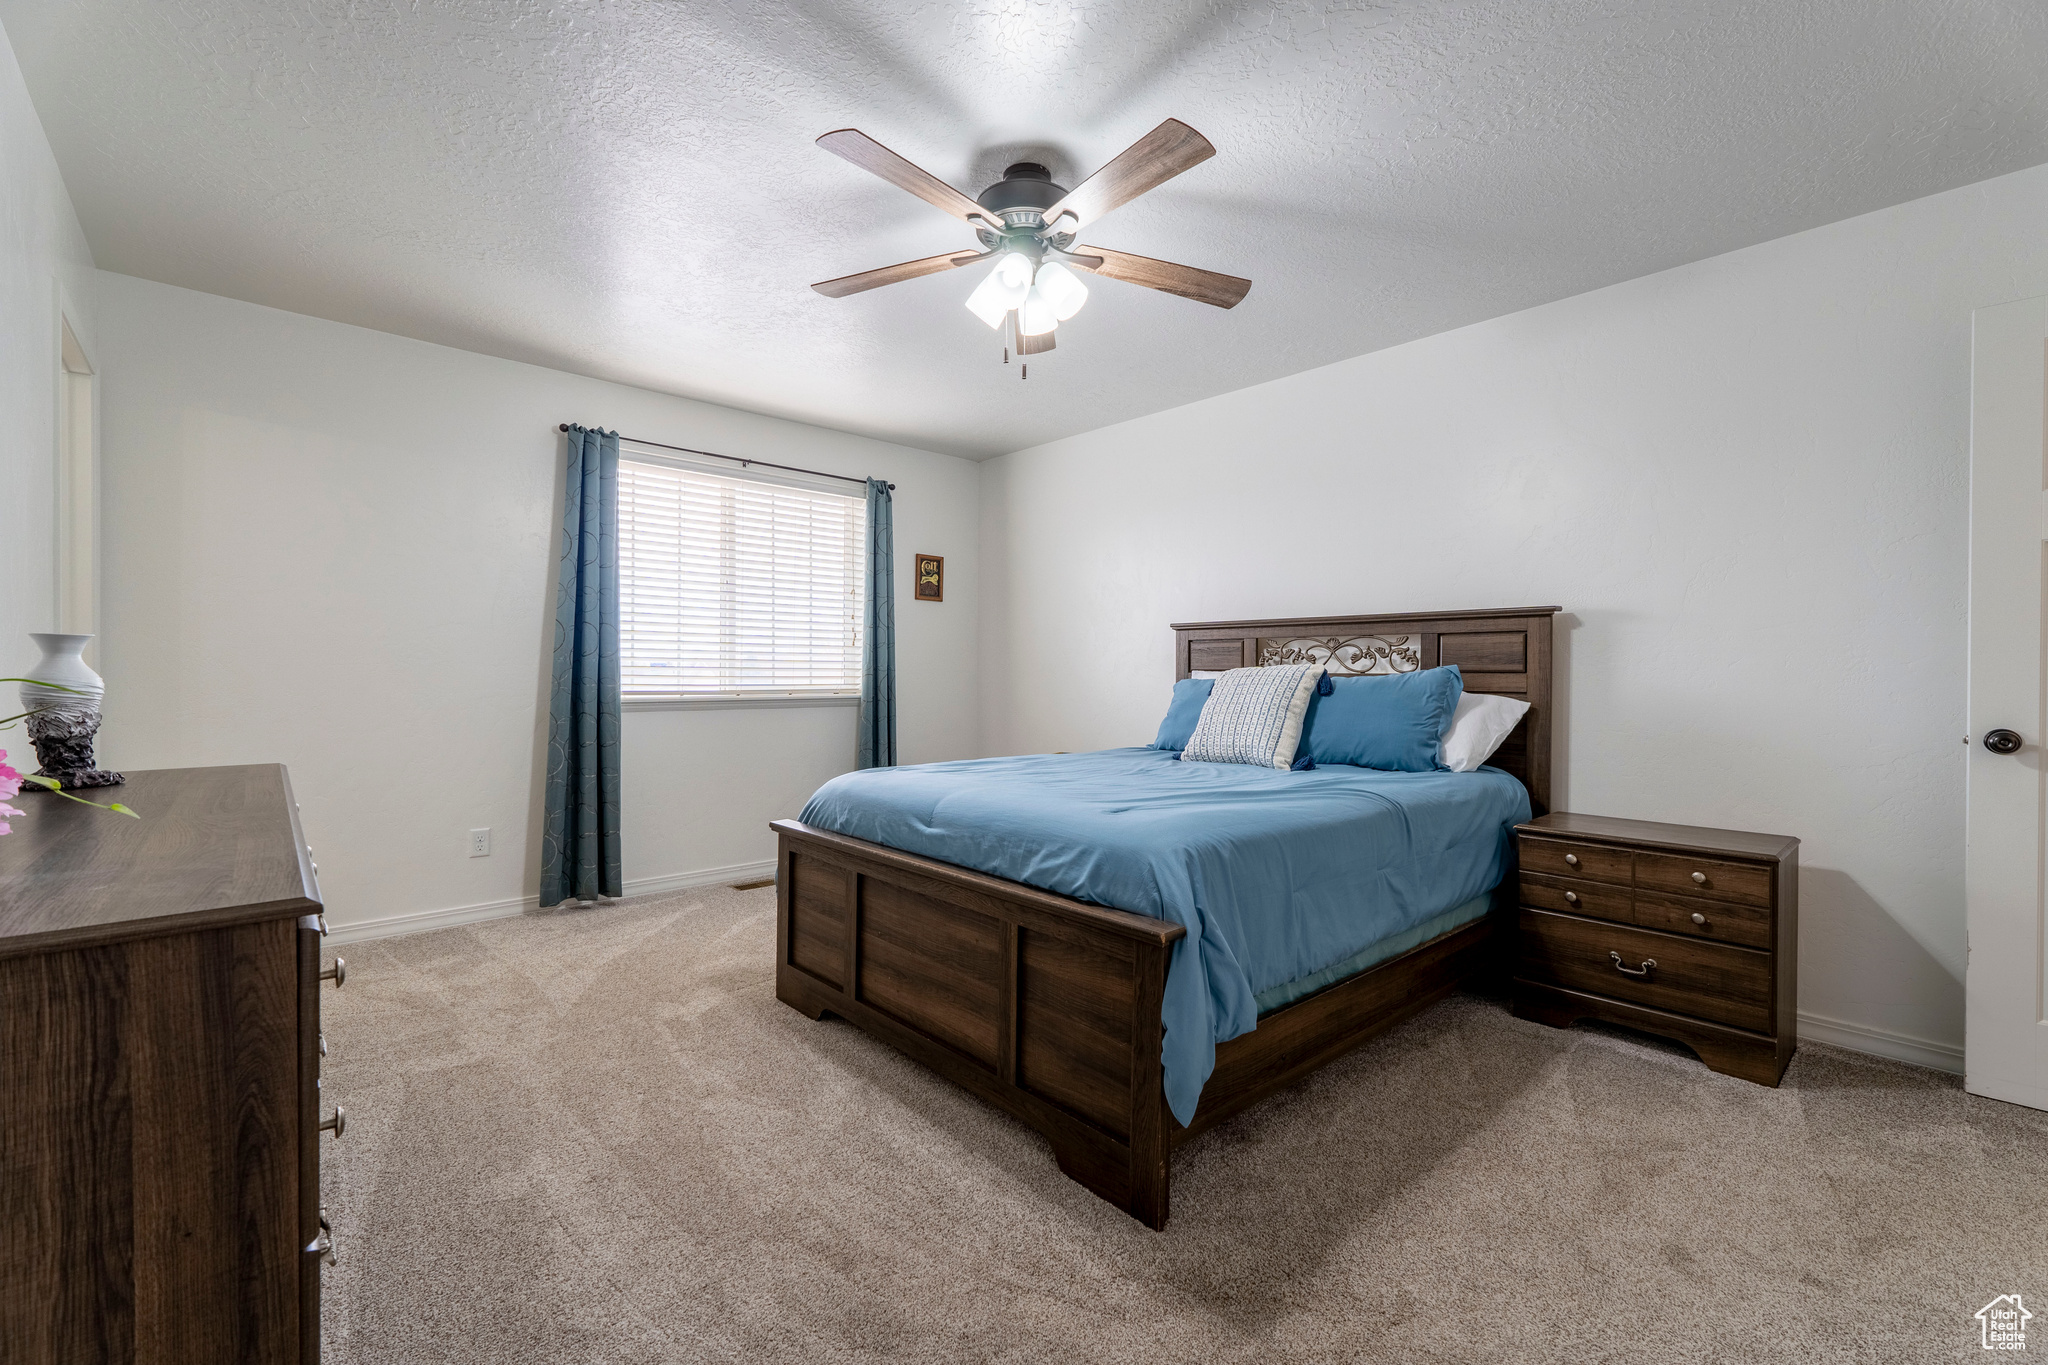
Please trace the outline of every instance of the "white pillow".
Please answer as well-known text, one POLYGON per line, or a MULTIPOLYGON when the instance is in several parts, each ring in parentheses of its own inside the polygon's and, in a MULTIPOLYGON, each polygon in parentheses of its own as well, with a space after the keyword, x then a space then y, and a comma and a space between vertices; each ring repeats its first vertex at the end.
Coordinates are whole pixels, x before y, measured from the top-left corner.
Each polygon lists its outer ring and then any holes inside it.
POLYGON ((1294 761, 1301 734, 1305 712, 1324 670, 1322 665, 1283 665, 1230 670, 1216 680, 1181 759, 1187 761, 1230 763, 1289 769, 1294 761))
POLYGON ((1224 671, 1191 670, 1189 678, 1212 680, 1222 678, 1224 671))
POLYGON ((1450 724, 1440 740, 1440 762, 1451 771, 1468 772, 1476 770, 1493 754, 1530 708, 1528 703, 1497 695, 1467 692, 1461 696, 1450 724))

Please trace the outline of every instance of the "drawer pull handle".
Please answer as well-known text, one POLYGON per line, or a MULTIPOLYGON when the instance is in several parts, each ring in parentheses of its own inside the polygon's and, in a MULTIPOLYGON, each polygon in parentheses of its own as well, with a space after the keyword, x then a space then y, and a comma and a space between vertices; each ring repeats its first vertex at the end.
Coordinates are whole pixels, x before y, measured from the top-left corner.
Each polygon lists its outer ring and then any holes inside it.
POLYGON ((318 1049, 319 1055, 324 1058, 329 1055, 327 1040, 325 1039, 324 1030, 317 1033, 318 1049))
POLYGON ((326 1212, 323 1208, 318 1219, 319 1233, 304 1249, 306 1253, 324 1257, 330 1265, 336 1264, 337 1260, 331 1228, 326 1212))
POLYGON ((314 915, 316 927, 320 935, 324 938, 329 932, 329 928, 324 917, 324 913, 314 915))
POLYGON ((1637 969, 1626 966, 1618 951, 1611 951, 1610 956, 1613 966, 1621 973, 1636 977, 1647 977, 1652 969, 1657 965, 1654 959, 1646 958, 1637 969))
POLYGON ((316 1131, 330 1131, 336 1139, 340 1139, 344 1134, 346 1125, 345 1112, 342 1106, 337 1105, 333 1114, 330 1118, 317 1125, 316 1131))
POLYGON ((345 985, 346 973, 345 959, 337 957, 332 967, 318 974, 318 980, 331 980, 338 989, 345 985))
POLYGON ((1579 859, 1573 854, 1567 853, 1564 857, 1564 861, 1568 866, 1577 867, 1580 865, 1579 859))
POLYGON ((1691 874, 1693 881, 1699 885, 1705 885, 1708 879, 1705 873, 1696 871, 1691 874))
POLYGON ((1567 902, 1575 905, 1579 903, 1579 897, 1575 892, 1569 891, 1564 892, 1564 898, 1567 902))
POLYGON ((1706 917, 1701 912, 1693 912, 1690 917, 1693 925, 1705 927, 1707 923, 1706 917))

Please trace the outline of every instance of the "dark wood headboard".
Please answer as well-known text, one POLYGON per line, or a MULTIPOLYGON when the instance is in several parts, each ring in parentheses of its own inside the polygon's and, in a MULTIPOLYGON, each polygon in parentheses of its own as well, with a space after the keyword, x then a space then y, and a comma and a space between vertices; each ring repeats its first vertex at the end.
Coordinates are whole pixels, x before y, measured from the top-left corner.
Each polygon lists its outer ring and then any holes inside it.
POLYGON ((1488 762, 1516 776, 1529 791, 1535 815, 1549 812, 1553 706, 1552 619, 1561 607, 1541 606, 1414 615, 1381 615, 1175 624, 1177 679, 1201 671, 1295 662, 1326 663, 1334 677, 1407 672, 1453 664, 1460 667, 1466 690, 1504 695, 1529 702, 1531 709, 1488 762))

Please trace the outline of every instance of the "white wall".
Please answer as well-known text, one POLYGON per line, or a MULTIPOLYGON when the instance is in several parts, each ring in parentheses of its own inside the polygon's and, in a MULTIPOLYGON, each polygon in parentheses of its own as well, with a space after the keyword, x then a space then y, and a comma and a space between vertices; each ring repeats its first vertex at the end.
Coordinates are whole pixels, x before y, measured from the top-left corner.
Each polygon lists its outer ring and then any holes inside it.
MULTIPOLYGON (((109 689, 100 751, 109 764, 137 768, 282 760, 289 765, 337 925, 471 907, 503 909, 538 886, 539 760, 544 748, 564 420, 638 437, 895 481, 901 755, 913 763, 975 753, 976 467, 966 461, 105 273, 100 275, 107 561, 103 665, 109 689), (947 602, 908 602, 908 560, 914 550, 947 555, 947 602), (467 830, 493 828, 493 856, 468 858, 467 830)), ((817 784, 852 766, 855 711, 841 708, 629 712, 624 725, 624 857, 629 891, 773 858, 768 819, 794 814, 817 784)))
MULTIPOLYGON (((96 362, 93 260, 9 43, 0 32, 0 422, 7 434, 0 442, 0 675, 22 675, 39 656, 24 633, 56 629, 54 559, 60 358, 59 299, 81 341, 96 362)), ((30 753, 24 732, 18 727, 0 734, 0 742, 18 761, 30 753)), ((0 701, 11 700, 14 686, 0 683, 0 701)))
POLYGON ((2048 168, 2039 168, 1006 457, 984 467, 984 744, 994 753, 1148 742, 1173 678, 1171 621, 1562 603, 1559 809, 1797 834, 1802 840, 1800 1001, 1809 1032, 1954 1064, 1961 1039, 1963 793, 1969 329, 1972 308, 2048 290, 2048 168))

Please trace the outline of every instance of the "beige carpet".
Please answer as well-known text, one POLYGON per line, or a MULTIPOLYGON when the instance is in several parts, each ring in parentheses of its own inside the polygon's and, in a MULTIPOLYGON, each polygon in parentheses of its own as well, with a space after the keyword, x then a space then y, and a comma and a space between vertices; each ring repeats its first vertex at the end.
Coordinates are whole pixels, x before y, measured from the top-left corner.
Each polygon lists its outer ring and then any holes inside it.
POLYGON ((1954 1078, 1817 1046, 1803 1049, 1777 1091, 1711 1074, 1686 1054, 1607 1031, 1557 1031, 1513 1019, 1496 1000, 1456 997, 1188 1147, 1177 1160, 1171 1228, 1156 1235, 1060 1176, 1038 1138, 842 1023, 808 1021, 772 998, 772 890, 714 890, 608 908, 535 916, 351 946, 347 988, 327 998, 328 1094, 349 1109, 346 1138, 326 1145, 327 1193, 342 1261, 327 1273, 329 1362, 1008 1361, 1908 1362, 1985 1358, 1972 1314, 1998 1294, 2020 1292, 2037 1313, 2032 1353, 2048 1353, 2048 1115, 1966 1096, 1954 1078))

